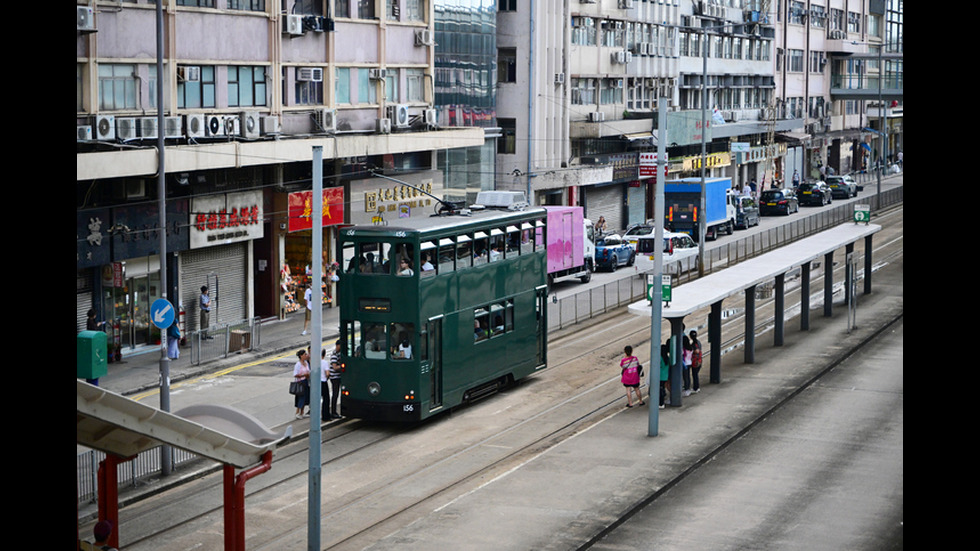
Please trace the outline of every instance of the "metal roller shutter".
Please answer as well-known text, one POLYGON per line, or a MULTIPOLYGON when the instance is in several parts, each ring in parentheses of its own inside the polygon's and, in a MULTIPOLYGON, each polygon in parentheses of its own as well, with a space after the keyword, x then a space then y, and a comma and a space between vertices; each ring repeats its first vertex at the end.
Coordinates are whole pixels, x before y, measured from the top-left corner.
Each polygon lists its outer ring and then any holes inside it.
POLYGON ((206 284, 210 288, 213 304, 210 320, 211 326, 238 322, 245 319, 247 314, 246 270, 248 242, 205 248, 182 252, 180 256, 180 291, 181 303, 185 311, 185 331, 199 330, 199 299, 201 286, 206 284))
POLYGON ((645 215, 646 211, 646 184, 642 184, 636 187, 630 186, 627 187, 628 208, 628 218, 623 225, 623 229, 632 224, 636 224, 643 223, 646 219, 645 215))
POLYGON ((606 222, 607 233, 621 233, 625 229, 623 184, 614 184, 603 186, 595 186, 587 188, 585 199, 585 215, 595 224, 601 216, 605 218, 606 222))

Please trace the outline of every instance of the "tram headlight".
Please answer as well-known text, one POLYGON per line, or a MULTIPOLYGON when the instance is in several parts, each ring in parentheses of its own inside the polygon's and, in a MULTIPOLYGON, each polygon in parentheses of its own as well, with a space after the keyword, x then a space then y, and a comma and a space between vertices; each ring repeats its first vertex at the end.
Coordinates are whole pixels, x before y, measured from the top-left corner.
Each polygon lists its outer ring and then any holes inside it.
POLYGON ((368 392, 370 396, 375 397, 380 395, 381 389, 380 385, 376 382, 372 382, 368 384, 368 392))

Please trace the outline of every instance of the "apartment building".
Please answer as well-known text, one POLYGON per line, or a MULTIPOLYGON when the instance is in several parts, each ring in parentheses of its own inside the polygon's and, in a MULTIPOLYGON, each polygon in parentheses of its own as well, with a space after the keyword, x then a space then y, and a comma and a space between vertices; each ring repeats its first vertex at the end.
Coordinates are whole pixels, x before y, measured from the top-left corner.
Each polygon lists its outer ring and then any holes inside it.
POLYGON ((434 4, 429 0, 163 0, 162 5, 162 71, 157 70, 157 5, 149 0, 77 1, 76 84, 76 159, 77 327, 90 307, 109 323, 125 347, 156 342, 160 334, 148 320, 149 305, 162 294, 160 273, 167 273, 168 297, 181 311, 184 331, 197 330, 199 287, 209 285, 215 305, 211 323, 233 323, 245 318, 283 316, 303 308, 302 293, 313 261, 334 262, 333 238, 339 226, 430 214, 434 199, 447 193, 439 155, 458 148, 486 148, 485 129, 452 127, 435 106, 434 4), (322 254, 311 253, 310 195, 314 146, 322 149, 326 207, 322 254), (166 226, 160 228, 157 202, 158 170, 162 158, 166 195, 166 226), (167 254, 159 252, 159 231, 167 231, 167 254), (163 125, 157 120, 158 103, 163 107, 163 125), (157 82, 162 82, 162 102, 157 101, 157 82), (412 186, 374 176, 379 173, 412 186), (162 135, 163 157, 157 155, 162 135))

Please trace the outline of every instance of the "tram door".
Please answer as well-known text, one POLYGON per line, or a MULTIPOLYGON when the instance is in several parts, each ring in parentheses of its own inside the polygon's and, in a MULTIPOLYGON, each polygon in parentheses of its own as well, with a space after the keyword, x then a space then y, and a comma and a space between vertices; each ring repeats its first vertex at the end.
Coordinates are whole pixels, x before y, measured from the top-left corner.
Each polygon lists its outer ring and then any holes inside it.
POLYGON ((536 320, 537 324, 536 328, 537 348, 537 366, 544 367, 547 361, 547 287, 543 286, 536 289, 536 320))
POLYGON ((428 320, 424 336, 424 347, 422 361, 428 359, 429 363, 430 403, 430 410, 441 407, 442 401, 442 316, 428 320))

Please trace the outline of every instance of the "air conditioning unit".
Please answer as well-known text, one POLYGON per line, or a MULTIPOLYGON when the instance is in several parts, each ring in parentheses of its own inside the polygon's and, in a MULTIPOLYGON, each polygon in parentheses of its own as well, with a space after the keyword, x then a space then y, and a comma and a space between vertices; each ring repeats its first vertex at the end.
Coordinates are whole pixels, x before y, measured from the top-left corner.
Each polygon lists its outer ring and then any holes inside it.
POLYGON ((88 141, 92 140, 93 134, 92 127, 89 125, 77 125, 77 141, 88 141))
POLYGON ((260 131, 263 136, 276 135, 280 134, 281 132, 280 120, 278 116, 273 116, 264 116, 260 118, 260 131))
POLYGON ((164 120, 164 138, 183 138, 183 118, 179 116, 167 116, 164 120))
POLYGON ((205 130, 206 136, 211 137, 223 136, 225 133, 224 128, 225 128, 222 115, 205 115, 205 130))
POLYGON ((240 137, 252 139, 260 137, 260 116, 258 112, 252 111, 246 111, 239 114, 240 124, 240 137))
POLYGON ((403 128, 409 126, 409 115, 408 106, 404 104, 396 104, 388 107, 388 117, 391 121, 393 127, 403 128))
POLYGON ((386 77, 386 69, 382 68, 373 68, 369 70, 369 78, 373 80, 384 80, 386 77))
POLYGON ((319 126, 318 130, 330 133, 336 132, 337 128, 337 113, 336 109, 320 109, 315 112, 316 124, 319 126))
POLYGON ((187 138, 191 138, 206 137, 206 116, 203 114, 189 114, 185 116, 184 127, 187 138))
POLYGON ((283 22, 283 34, 286 34, 294 36, 300 36, 304 34, 303 23, 303 15, 297 15, 287 14, 283 22))
POLYGON ((565 74, 562 72, 560 72, 555 74, 554 83, 557 84, 564 84, 565 80, 565 74))
POLYGON ((96 32, 94 17, 94 9, 86 6, 76 6, 77 32, 96 32))
POLYGON ((323 69, 318 67, 302 67, 297 70, 297 80, 304 82, 323 82, 323 69))
POLYGON ((628 50, 623 50, 624 60, 625 63, 629 63, 632 62, 633 53, 628 50))
POLYGON ((378 133, 387 134, 391 133, 391 120, 387 118, 382 118, 376 120, 376 129, 378 133))
POLYGON ((307 15, 302 17, 302 27, 304 31, 323 32, 324 30, 324 18, 319 16, 307 15))
POLYGON ((177 69, 178 80, 182 82, 196 82, 200 81, 201 69, 199 66, 179 66, 177 69))
POLYGON ((138 119, 139 138, 144 139, 156 139, 159 134, 159 129, 157 117, 142 117, 138 119))
POLYGON ((137 139, 139 136, 137 119, 131 117, 115 118, 116 128, 116 135, 117 139, 125 141, 137 139))
POLYGON ((116 130, 115 117, 111 115, 96 115, 94 127, 96 140, 115 140, 116 136, 116 130))
POLYGON ((227 115, 222 117, 222 121, 224 129, 224 134, 227 136, 238 136, 240 133, 241 121, 239 115, 227 115))
POLYGON ((634 4, 633 0, 619 0, 619 5, 620 9, 632 9, 634 5, 634 4))
POLYGON ((430 46, 432 43, 432 32, 428 29, 421 29, 415 31, 415 46, 430 46))
POLYGON ((605 117, 604 112, 599 111, 595 112, 589 112, 588 117, 589 122, 603 122, 605 117))
POLYGON ((438 127, 438 114, 436 109, 430 108, 425 110, 423 115, 425 124, 431 128, 438 127))
POLYGON ((622 64, 626 64, 628 62, 627 57, 628 53, 630 61, 632 56, 628 51, 624 50, 620 50, 611 53, 611 59, 612 63, 622 64))

